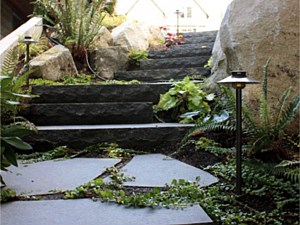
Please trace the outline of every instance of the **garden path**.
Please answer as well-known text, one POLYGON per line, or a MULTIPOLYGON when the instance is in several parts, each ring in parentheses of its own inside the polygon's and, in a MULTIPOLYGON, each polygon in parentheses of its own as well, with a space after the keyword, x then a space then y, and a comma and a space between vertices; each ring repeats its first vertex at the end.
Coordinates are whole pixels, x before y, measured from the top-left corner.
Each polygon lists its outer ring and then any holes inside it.
MULTIPOLYGON (((146 225, 195 224, 212 224, 212 220, 199 205, 189 206, 183 209, 149 208, 139 208, 127 207, 111 203, 105 203, 88 199, 65 200, 61 199, 53 199, 55 200, 21 201, 17 201, 6 203, 1 205, 1 225, 10 225, 14 224, 23 225, 70 225, 146 225)), ((28 164, 23 164, 21 161, 18 168, 14 167, 9 167, 10 173, 2 173, 3 179, 7 182, 9 188, 16 190, 17 194, 22 196, 49 195, 75 188, 93 179, 104 175, 106 168, 117 165, 121 161, 117 159, 73 158, 75 159, 66 159, 46 161, 28 164)), ((149 187, 162 186, 166 184, 171 184, 172 179, 183 179, 193 181, 199 176, 201 186, 206 186, 218 181, 218 179, 210 174, 202 170, 161 154, 137 155, 123 167, 119 170, 127 176, 136 176, 136 182, 123 183, 124 185, 131 186, 145 186, 149 187)))

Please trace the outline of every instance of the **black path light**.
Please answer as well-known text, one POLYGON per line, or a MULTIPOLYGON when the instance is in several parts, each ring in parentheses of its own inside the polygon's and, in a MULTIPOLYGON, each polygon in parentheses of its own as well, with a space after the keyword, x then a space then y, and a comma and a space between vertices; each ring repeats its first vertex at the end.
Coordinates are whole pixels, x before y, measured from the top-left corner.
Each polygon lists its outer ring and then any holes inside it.
MULTIPOLYGON (((25 36, 24 39, 19 41, 21 43, 27 44, 26 45, 26 61, 25 59, 27 70, 29 70, 29 65, 30 49, 30 44, 36 43, 38 42, 31 38, 33 37, 30 36, 25 36)), ((29 84, 29 76, 27 76, 26 79, 26 85, 28 88, 29 84)))
POLYGON ((241 139, 242 135, 242 89, 248 84, 256 84, 260 82, 246 76, 246 72, 244 71, 233 71, 231 76, 228 77, 218 82, 218 83, 225 84, 231 84, 234 89, 236 89, 236 193, 241 196, 242 190, 242 143, 241 139))

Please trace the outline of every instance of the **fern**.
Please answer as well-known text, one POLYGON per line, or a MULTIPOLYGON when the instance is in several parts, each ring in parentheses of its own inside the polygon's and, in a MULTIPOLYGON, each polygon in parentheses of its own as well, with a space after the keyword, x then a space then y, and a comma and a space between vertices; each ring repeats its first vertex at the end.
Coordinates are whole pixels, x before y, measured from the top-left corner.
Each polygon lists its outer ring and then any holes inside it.
POLYGON ((5 56, 4 61, 1 68, 2 69, 1 72, 2 75, 6 75, 10 76, 10 75, 15 73, 16 64, 18 63, 18 59, 17 58, 15 49, 10 49, 5 56))
POLYGON ((244 130, 246 134, 250 137, 250 141, 252 146, 248 151, 255 151, 252 153, 260 152, 268 150, 273 150, 274 144, 275 143, 281 140, 283 141, 286 127, 294 120, 297 114, 298 109, 300 105, 300 95, 296 96, 286 107, 291 91, 290 87, 285 90, 279 100, 276 109, 272 110, 271 109, 268 103, 267 92, 267 87, 268 67, 270 60, 270 58, 264 67, 264 77, 262 85, 262 95, 260 101, 260 115, 257 119, 254 114, 252 109, 246 106, 243 109, 243 118, 244 130))
POLYGON ((300 167, 300 161, 295 161, 283 160, 280 164, 268 163, 264 163, 258 160, 251 160, 249 161, 245 161, 244 163, 249 166, 256 169, 256 170, 261 171, 265 173, 273 175, 278 177, 279 176, 284 178, 294 183, 296 183, 300 181, 300 170, 299 165, 300 167))
POLYGON ((279 174, 283 176, 287 179, 295 183, 300 181, 300 160, 295 161, 283 160, 281 163, 275 166, 275 170, 277 174, 279 174))
POLYGON ((57 33, 61 42, 70 49, 76 62, 83 63, 85 59, 85 55, 87 50, 90 46, 94 38, 97 34, 102 22, 106 15, 112 13, 116 1, 110 2, 103 0, 95 0, 91 1, 87 0, 64 0, 58 3, 51 0, 35 0, 34 5, 43 9, 38 12, 43 14, 44 19, 57 27, 57 33))

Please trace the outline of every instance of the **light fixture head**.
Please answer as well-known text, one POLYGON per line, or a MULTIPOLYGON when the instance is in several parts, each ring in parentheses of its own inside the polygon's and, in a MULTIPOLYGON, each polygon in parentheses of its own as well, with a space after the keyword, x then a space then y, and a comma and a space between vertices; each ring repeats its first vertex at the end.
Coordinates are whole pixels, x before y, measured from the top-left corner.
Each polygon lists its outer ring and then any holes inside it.
POLYGON ((30 36, 25 36, 23 40, 19 41, 21 43, 29 44, 33 43, 37 43, 38 42, 31 38, 33 37, 30 36))
POLYGON ((218 82, 218 83, 225 84, 232 84, 233 88, 243 88, 247 85, 245 84, 256 84, 260 82, 258 81, 246 76, 246 72, 244 71, 233 71, 231 76, 227 77, 224 79, 218 82))

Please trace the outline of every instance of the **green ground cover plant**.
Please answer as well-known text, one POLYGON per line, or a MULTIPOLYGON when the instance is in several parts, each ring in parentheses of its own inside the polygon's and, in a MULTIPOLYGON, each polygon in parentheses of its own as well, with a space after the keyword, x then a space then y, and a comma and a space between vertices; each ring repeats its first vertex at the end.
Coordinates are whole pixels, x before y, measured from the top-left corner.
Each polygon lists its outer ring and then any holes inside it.
POLYGON ((108 80, 104 81, 96 79, 94 75, 80 74, 79 76, 75 77, 70 76, 66 76, 60 81, 56 81, 48 80, 40 78, 34 79, 30 79, 30 84, 38 86, 39 85, 118 85, 135 84, 139 84, 142 82, 135 80, 128 81, 116 80, 108 80))

